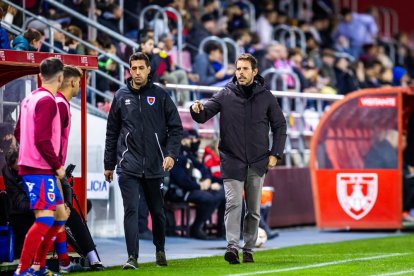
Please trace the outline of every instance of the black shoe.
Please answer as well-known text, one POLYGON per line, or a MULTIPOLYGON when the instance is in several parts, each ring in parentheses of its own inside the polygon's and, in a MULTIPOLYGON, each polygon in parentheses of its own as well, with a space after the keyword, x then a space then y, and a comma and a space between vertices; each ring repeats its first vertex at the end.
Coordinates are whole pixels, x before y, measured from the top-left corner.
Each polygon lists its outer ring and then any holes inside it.
POLYGON ((126 263, 123 265, 123 269, 125 270, 129 269, 133 269, 134 270, 138 268, 138 264, 137 259, 133 256, 131 255, 128 259, 126 263))
POLYGON ((167 266, 167 262, 165 252, 161 251, 157 252, 156 253, 156 265, 161 266, 167 266))
POLYGON ((225 253, 224 258, 230 264, 240 264, 239 256, 238 251, 236 248, 232 247, 227 247, 227 249, 225 253))
POLYGON ((243 250, 243 263, 253 263, 254 261, 253 256, 253 252, 249 250, 243 250))
POLYGON ((99 262, 97 262, 90 264, 90 270, 93 271, 101 271, 105 269, 105 268, 102 263, 98 261, 99 262))

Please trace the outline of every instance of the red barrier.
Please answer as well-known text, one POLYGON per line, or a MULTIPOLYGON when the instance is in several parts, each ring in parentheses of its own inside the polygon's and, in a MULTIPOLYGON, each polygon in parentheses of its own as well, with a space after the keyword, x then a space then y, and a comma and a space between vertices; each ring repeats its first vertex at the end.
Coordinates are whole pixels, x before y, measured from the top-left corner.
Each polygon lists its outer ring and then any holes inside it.
POLYGON ((413 110, 414 93, 408 88, 384 88, 363 90, 349 94, 344 99, 333 104, 330 109, 322 118, 311 141, 311 155, 310 164, 315 211, 318 228, 363 229, 400 229, 402 224, 402 134, 406 126, 407 114, 413 110))

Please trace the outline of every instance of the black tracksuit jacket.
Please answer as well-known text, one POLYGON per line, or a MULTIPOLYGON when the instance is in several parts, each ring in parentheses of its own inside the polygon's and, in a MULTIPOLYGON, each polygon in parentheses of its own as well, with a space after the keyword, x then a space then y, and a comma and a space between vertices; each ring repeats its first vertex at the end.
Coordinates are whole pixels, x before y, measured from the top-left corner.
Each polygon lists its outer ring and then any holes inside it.
POLYGON ((179 154, 181 145, 182 123, 175 105, 165 90, 149 81, 145 86, 137 90, 130 85, 131 79, 129 79, 126 86, 119 89, 116 93, 112 103, 108 119, 105 148, 104 164, 105 170, 113 170, 117 165, 117 172, 147 178, 160 178, 166 175, 162 167, 163 161, 163 157, 171 156, 175 161, 179 154))
POLYGON ((247 169, 250 167, 261 176, 267 171, 268 155, 273 155, 280 159, 283 154, 286 138, 286 120, 279 106, 276 98, 264 86, 264 80, 261 76, 257 75, 254 80, 252 96, 246 98, 238 85, 235 77, 228 83, 224 89, 217 93, 209 100, 204 105, 204 110, 197 114, 190 107, 192 118, 199 123, 203 123, 207 121, 218 113, 220 113, 220 141, 219 145, 222 179, 235 179, 240 181, 244 181, 247 174, 247 169), (273 131, 273 139, 270 145, 269 136, 269 130, 273 131))

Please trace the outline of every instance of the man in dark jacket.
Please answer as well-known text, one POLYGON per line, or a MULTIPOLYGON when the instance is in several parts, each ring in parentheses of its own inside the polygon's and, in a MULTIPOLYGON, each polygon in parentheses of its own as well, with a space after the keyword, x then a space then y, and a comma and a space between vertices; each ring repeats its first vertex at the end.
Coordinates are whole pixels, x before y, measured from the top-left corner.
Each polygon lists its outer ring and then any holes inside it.
POLYGON ((180 151, 182 124, 176 107, 166 92, 161 88, 154 85, 148 77, 151 70, 150 63, 147 56, 140 52, 132 54, 129 61, 131 78, 127 82, 127 86, 121 88, 116 92, 108 117, 104 163, 106 181, 113 181, 113 171, 116 165, 124 207, 124 225, 127 248, 129 259, 122 268, 127 269, 135 269, 139 266, 137 262, 138 254, 138 220, 139 186, 142 185, 152 219, 153 231, 153 242, 156 247, 156 264, 162 266, 167 265, 164 249, 165 241, 165 216, 163 208, 163 178, 166 172, 171 170, 180 151))
POLYGON ((242 54, 237 58, 235 78, 227 84, 225 88, 216 94, 204 105, 197 100, 190 108, 193 119, 199 123, 204 123, 220 112, 220 142, 219 146, 221 163, 221 169, 226 197, 225 223, 226 229, 226 236, 228 244, 224 259, 231 264, 239 264, 238 252, 240 235, 240 223, 242 207, 242 193, 244 188, 246 205, 246 214, 244 218, 243 237, 244 242, 243 251, 243 262, 253 262, 252 249, 255 245, 260 217, 260 196, 265 174, 268 169, 273 168, 282 156, 286 138, 286 121, 276 99, 264 86, 263 78, 258 75, 257 62, 255 58, 249 54, 242 54), (273 131, 273 138, 269 147, 269 129, 273 131))

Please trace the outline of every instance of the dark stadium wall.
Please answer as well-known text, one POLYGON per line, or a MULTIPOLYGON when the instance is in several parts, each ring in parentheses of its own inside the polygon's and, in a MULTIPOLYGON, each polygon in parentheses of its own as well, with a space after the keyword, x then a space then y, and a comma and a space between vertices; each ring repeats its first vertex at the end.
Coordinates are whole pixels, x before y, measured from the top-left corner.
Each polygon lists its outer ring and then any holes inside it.
POLYGON ((387 8, 392 8, 398 13, 399 17, 399 31, 412 32, 414 31, 414 26, 412 23, 412 13, 414 9, 414 1, 410 0, 411 1, 403 0, 366 0, 362 1, 358 1, 358 12, 365 12, 369 7, 373 6, 377 6, 377 7, 381 6, 387 8))

